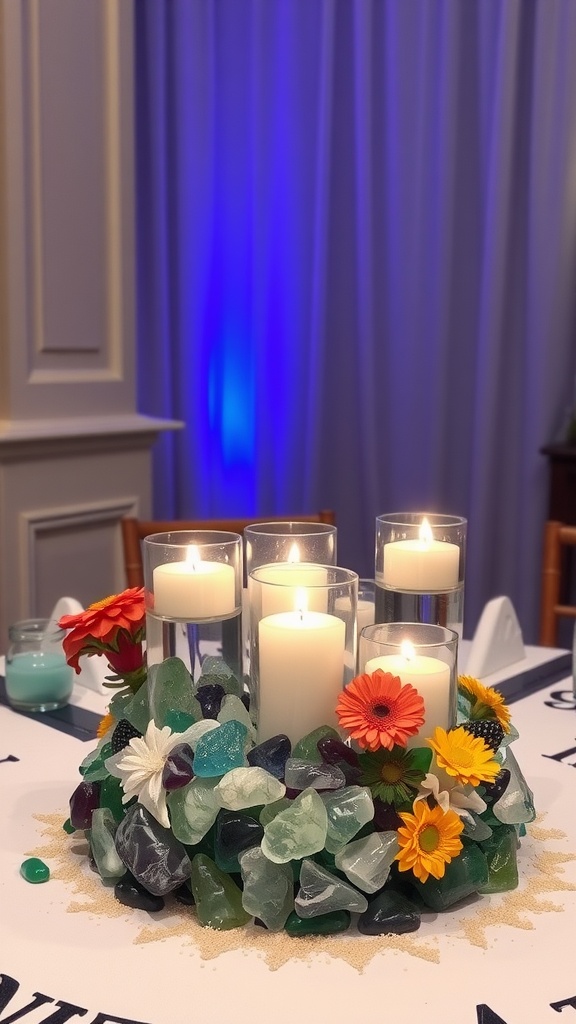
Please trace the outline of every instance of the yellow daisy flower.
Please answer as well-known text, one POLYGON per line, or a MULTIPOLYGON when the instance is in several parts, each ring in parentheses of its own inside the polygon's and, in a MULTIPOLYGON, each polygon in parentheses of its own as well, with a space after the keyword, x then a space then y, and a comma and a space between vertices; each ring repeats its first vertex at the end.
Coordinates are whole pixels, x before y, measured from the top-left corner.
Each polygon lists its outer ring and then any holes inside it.
POLYGON ((455 778, 459 784, 477 786, 482 782, 493 782, 499 772, 501 767, 494 757, 493 751, 482 738, 473 736, 461 726, 449 731, 437 727, 428 742, 435 752, 437 765, 449 775, 455 778))
POLYGON ((511 715, 502 695, 492 687, 486 687, 477 679, 471 676, 461 675, 457 678, 459 687, 464 690, 467 696, 472 699, 471 719, 475 720, 484 719, 497 719, 506 734, 510 732, 510 725, 511 715))
POLYGON ((413 803, 414 814, 402 812, 399 815, 404 824, 398 830, 398 839, 400 849, 396 856, 400 872, 410 870, 424 884, 430 875, 437 879, 444 877, 446 864, 459 854, 463 845, 459 837, 465 825, 453 810, 443 811, 439 805, 430 808, 425 800, 413 803))

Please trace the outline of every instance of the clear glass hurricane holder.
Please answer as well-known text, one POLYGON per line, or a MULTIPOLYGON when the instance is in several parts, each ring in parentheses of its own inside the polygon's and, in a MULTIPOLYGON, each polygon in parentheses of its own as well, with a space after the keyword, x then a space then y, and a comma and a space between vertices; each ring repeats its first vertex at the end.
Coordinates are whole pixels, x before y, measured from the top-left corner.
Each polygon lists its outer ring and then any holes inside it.
POLYGON ((294 563, 303 562, 324 565, 335 565, 337 553, 337 530, 335 526, 323 523, 311 523, 292 521, 281 522, 259 523, 248 526, 244 531, 246 580, 252 570, 264 565, 279 562, 294 563))
POLYGON ((395 622, 420 622, 440 625, 455 630, 462 638, 464 594, 465 556, 467 521, 461 517, 434 513, 410 512, 385 514, 376 517, 375 558, 375 619, 376 623, 395 622))
POLYGON ((359 640, 359 672, 370 674, 379 669, 399 677, 403 685, 410 682, 423 698, 425 707, 425 721, 417 736, 408 742, 409 747, 421 744, 422 740, 431 736, 437 725, 447 730, 455 726, 457 707, 457 665, 458 635, 454 630, 431 624, 401 622, 370 625, 362 630, 359 640))
POLYGON ((302 563, 303 575, 299 581, 293 575, 277 576, 277 564, 258 567, 251 572, 248 583, 251 629, 250 696, 251 713, 256 723, 259 743, 281 733, 287 735, 293 744, 313 730, 324 725, 337 726, 335 707, 342 688, 354 677, 356 669, 358 575, 350 570, 329 565, 308 567, 302 563), (313 569, 316 575, 312 579, 307 569, 313 569))
POLYGON ((207 657, 215 659, 214 665, 220 662, 223 675, 228 670, 238 681, 243 679, 241 609, 242 583, 242 539, 239 534, 220 531, 175 531, 150 535, 143 540, 143 552, 146 610, 146 656, 149 669, 171 657, 179 657, 187 666, 195 683, 200 678, 207 657))

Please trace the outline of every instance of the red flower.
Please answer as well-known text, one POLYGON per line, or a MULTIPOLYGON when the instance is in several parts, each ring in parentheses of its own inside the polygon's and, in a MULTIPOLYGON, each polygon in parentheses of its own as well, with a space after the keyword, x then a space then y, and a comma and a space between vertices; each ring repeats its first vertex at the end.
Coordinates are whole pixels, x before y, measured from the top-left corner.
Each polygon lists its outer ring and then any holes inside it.
POLYGON ((141 643, 144 635, 145 619, 144 588, 131 588, 117 595, 113 595, 93 604, 84 612, 74 615, 64 615, 57 624, 62 628, 70 631, 62 642, 68 663, 80 673, 79 656, 106 653, 113 668, 119 672, 132 671, 142 665, 141 643))
POLYGON ((349 732, 352 739, 356 739, 361 747, 374 751, 382 747, 391 750, 395 744, 404 747, 410 737, 416 735, 424 722, 424 701, 416 689, 410 684, 401 685, 401 678, 378 668, 374 673, 357 676, 345 688, 339 698, 336 709, 340 725, 349 732))

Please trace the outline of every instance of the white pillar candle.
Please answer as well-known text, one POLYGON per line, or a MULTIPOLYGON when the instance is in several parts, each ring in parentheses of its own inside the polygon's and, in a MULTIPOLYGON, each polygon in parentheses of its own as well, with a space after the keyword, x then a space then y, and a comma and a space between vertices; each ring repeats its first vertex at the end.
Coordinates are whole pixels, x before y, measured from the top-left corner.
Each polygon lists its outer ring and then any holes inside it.
MULTIPOLYGON (((370 674, 379 669, 400 677, 402 685, 411 684, 421 696, 424 702, 425 722, 417 736, 419 742, 433 734, 435 728, 439 726, 447 730, 453 726, 450 687, 450 666, 436 658, 416 654, 412 645, 407 642, 402 647, 402 653, 382 656, 371 659, 364 664, 364 673, 370 674)), ((408 747, 417 745, 415 738, 409 741, 408 747)))
POLYGON ((335 707, 343 685, 343 673, 345 646, 345 622, 335 616, 313 611, 293 611, 274 614, 260 620, 258 630, 259 652, 259 694, 258 737, 259 743, 279 733, 286 733, 293 744, 315 728, 325 724, 336 726, 335 707))
POLYGON ((154 614, 161 617, 197 621, 220 618, 230 615, 235 611, 235 572, 233 566, 219 562, 204 561, 199 558, 198 549, 190 544, 189 557, 182 561, 167 563, 156 567, 153 571, 154 614))
POLYGON ((446 591, 458 586, 460 550, 457 544, 434 540, 430 526, 424 518, 420 531, 420 538, 390 542, 384 545, 383 556, 382 585, 391 589, 423 593, 446 591))
POLYGON ((324 567, 311 563, 303 563, 296 561, 289 562, 278 563, 264 569, 259 577, 263 584, 274 584, 270 586, 265 585, 261 586, 262 602, 261 615, 264 617, 284 611, 292 610, 297 606, 297 590, 307 589, 307 609, 325 613, 327 606, 326 586, 327 582, 327 571, 324 567))

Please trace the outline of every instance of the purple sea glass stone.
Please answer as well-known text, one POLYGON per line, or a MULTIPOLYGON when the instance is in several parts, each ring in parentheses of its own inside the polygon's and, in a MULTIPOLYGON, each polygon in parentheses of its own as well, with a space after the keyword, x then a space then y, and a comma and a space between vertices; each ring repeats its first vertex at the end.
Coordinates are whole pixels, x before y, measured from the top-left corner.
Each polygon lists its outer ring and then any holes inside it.
POLYGON ((92 813, 99 806, 100 794, 100 784, 97 782, 86 782, 82 781, 78 786, 71 796, 69 804, 70 808, 70 821, 74 829, 91 829, 92 813))
POLYGON ((166 759, 162 774, 162 786, 169 791, 173 791, 181 788, 188 784, 194 776, 193 765, 193 751, 189 744, 183 743, 174 747, 166 759))
POLYGON ((196 694, 197 700, 199 701, 204 719, 217 719, 225 693, 224 687, 220 684, 216 683, 209 683, 198 687, 196 694))

